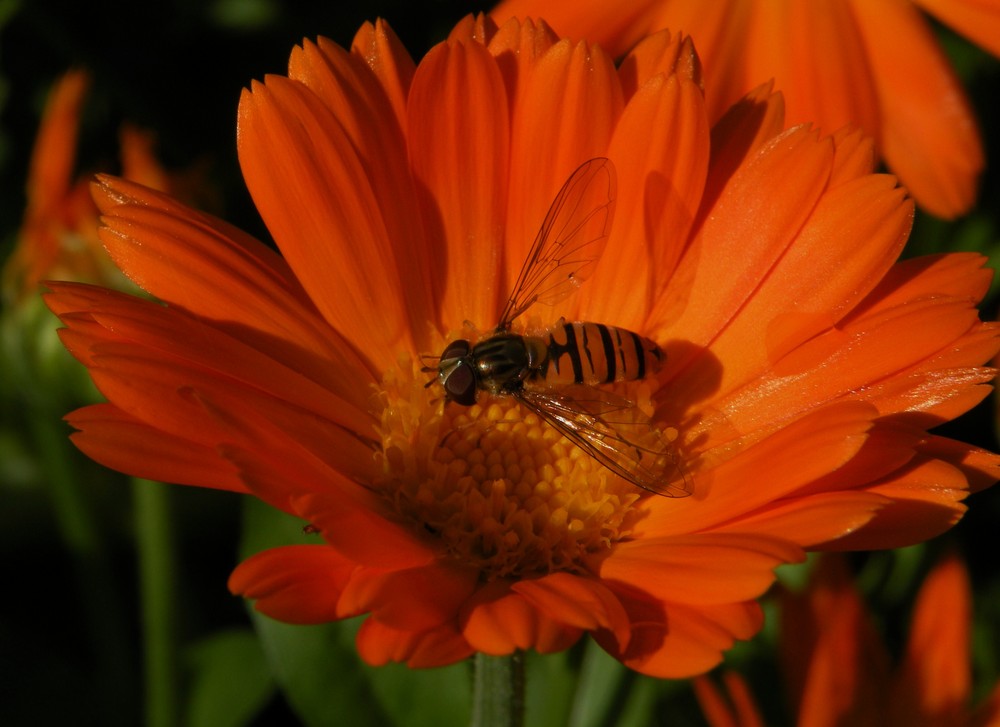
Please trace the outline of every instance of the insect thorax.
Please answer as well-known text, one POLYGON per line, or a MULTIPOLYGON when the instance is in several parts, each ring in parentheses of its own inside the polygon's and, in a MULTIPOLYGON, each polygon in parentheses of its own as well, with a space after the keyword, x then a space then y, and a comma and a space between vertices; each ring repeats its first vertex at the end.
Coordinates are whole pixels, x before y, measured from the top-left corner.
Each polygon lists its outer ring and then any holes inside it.
POLYGON ((476 344, 472 351, 471 357, 476 370, 480 388, 496 395, 510 393, 520 388, 523 381, 530 378, 539 358, 545 356, 545 345, 543 340, 510 333, 501 333, 483 340, 476 344))

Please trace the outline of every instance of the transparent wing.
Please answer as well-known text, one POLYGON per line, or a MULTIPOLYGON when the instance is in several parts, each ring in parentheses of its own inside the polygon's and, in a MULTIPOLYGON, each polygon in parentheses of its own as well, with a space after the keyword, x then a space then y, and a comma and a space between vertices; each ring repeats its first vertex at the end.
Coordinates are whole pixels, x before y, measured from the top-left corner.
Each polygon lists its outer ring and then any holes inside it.
POLYGON ((559 192, 548 211, 498 323, 497 330, 507 330, 511 322, 537 302, 554 304, 572 293, 591 273, 604 250, 614 214, 616 198, 616 176, 614 166, 609 159, 601 157, 585 161, 569 178, 559 192))
POLYGON ((685 474, 675 449, 662 432, 633 402, 607 391, 584 385, 574 385, 555 391, 536 391, 525 389, 515 394, 519 401, 611 471, 640 487, 654 493, 670 497, 683 497, 691 494, 692 486, 685 474))

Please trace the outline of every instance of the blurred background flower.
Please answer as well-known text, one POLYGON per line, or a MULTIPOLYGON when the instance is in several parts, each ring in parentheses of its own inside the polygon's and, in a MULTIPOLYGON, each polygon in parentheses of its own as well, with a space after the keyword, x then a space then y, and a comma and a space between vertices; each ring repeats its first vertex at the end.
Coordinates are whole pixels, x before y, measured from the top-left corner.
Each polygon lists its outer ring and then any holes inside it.
POLYGON ((211 208, 212 193, 204 180, 197 178, 195 172, 170 174, 156 160, 154 134, 126 122, 120 128, 119 163, 105 168, 79 171, 76 164, 81 121, 90 81, 89 73, 78 69, 66 73, 56 81, 47 99, 29 163, 24 217, 15 248, 4 264, 2 281, 4 302, 13 308, 39 293, 41 281, 49 279, 89 282, 115 288, 134 289, 109 258, 98 237, 98 209, 91 196, 90 188, 95 171, 117 172, 126 178, 179 197, 199 206, 211 208))
MULTIPOLYGON (((1000 724, 1000 683, 984 683, 973 700, 973 653, 987 645, 978 640, 974 651, 972 587, 964 563, 953 553, 946 553, 926 575, 914 599, 905 644, 900 653, 892 654, 886 638, 897 637, 879 617, 871 613, 854 581, 854 576, 844 556, 827 555, 820 559, 804 592, 784 591, 779 600, 779 647, 788 709, 800 727, 834 727, 838 725, 883 725, 887 727, 981 727, 1000 724)), ((722 673, 722 691, 707 676, 696 679, 695 690, 711 727, 750 727, 766 724, 743 677, 732 671, 722 673)))
POLYGON ((1000 2, 973 0, 888 0, 819 0, 807 3, 765 0, 732 0, 708 5, 698 0, 638 0, 616 3, 585 3, 561 0, 505 0, 493 12, 499 21, 513 15, 542 15, 562 35, 594 39, 619 57, 648 33, 666 27, 692 35, 705 68, 707 104, 713 121, 746 92, 771 78, 784 95, 788 124, 813 122, 829 134, 848 124, 859 126, 876 141, 881 156, 922 207, 940 217, 953 218, 968 212, 976 202, 979 178, 985 163, 979 124, 960 81, 922 9, 995 56, 1000 55, 1000 2))

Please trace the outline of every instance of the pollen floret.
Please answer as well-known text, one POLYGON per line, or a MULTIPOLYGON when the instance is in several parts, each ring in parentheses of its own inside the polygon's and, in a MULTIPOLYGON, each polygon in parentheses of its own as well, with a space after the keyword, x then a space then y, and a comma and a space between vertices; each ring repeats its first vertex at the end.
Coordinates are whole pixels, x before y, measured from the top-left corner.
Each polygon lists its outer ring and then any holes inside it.
POLYGON ((480 402, 468 408, 444 403, 437 387, 425 388, 426 374, 411 366, 403 366, 385 377, 381 394, 383 398, 379 487, 402 518, 440 538, 445 552, 462 562, 481 569, 488 578, 537 575, 557 571, 582 571, 584 558, 606 550, 629 533, 637 517, 632 505, 640 498, 634 487, 617 477, 512 398, 481 395, 480 402))

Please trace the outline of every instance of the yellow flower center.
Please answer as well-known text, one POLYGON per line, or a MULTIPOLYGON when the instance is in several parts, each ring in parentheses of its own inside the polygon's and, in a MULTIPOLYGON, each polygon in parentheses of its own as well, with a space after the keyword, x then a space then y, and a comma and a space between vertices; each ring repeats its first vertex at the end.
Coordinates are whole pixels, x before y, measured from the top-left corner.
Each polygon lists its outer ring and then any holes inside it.
POLYGON ((380 475, 376 484, 402 518, 440 538, 451 557, 483 571, 489 578, 538 575, 560 570, 583 570, 583 557, 605 551, 631 531, 637 517, 633 505, 642 492, 616 476, 511 397, 480 396, 480 402, 470 407, 444 402, 440 385, 425 386, 431 375, 408 359, 384 377, 381 393, 382 403, 380 475))

